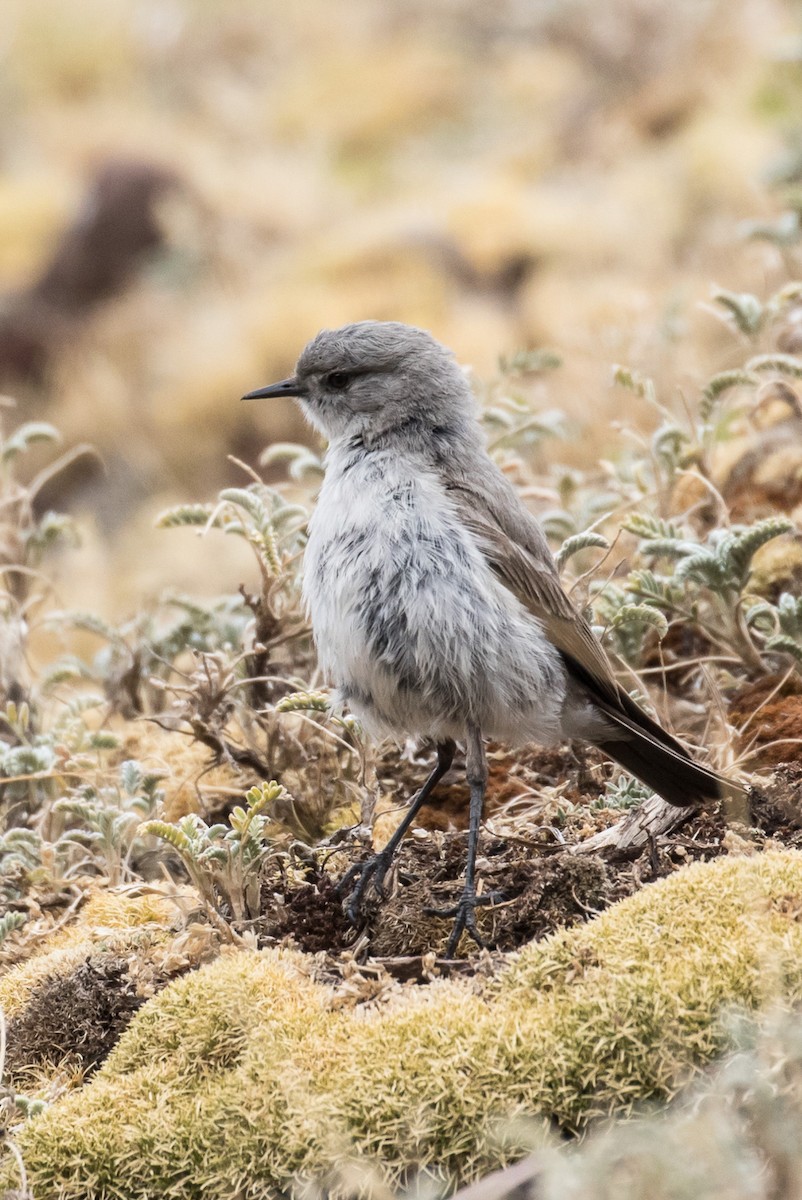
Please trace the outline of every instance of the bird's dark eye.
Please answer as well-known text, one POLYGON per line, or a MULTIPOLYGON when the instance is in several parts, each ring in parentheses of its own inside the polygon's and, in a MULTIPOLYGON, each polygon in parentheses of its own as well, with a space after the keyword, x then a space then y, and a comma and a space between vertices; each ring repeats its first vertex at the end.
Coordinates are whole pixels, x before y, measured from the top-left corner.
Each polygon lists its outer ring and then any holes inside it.
POLYGON ((326 385, 331 389, 337 391, 341 391, 346 389, 350 381, 351 377, 347 372, 337 371, 328 374, 325 378, 326 385))

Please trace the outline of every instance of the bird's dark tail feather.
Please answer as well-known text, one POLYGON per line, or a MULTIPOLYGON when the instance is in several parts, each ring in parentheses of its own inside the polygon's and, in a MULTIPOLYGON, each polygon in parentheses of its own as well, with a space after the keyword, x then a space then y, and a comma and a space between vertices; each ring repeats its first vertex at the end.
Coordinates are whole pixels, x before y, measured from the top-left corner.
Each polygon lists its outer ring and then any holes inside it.
POLYGON ((597 743, 599 748, 671 804, 678 807, 689 807, 706 800, 718 799, 727 796, 742 798, 744 792, 739 786, 680 753, 674 752, 646 735, 638 736, 633 734, 626 739, 597 743))
POLYGON ((617 706, 602 702, 599 706, 617 728, 620 736, 596 743, 602 750, 671 804, 680 807, 693 806, 705 800, 728 798, 743 800, 746 794, 741 786, 693 760, 685 748, 652 719, 622 689, 617 706))
POLYGON ((608 720, 611 732, 602 740, 594 740, 597 746, 669 803, 678 807, 691 807, 708 800, 730 798, 743 802, 748 794, 741 785, 696 762, 682 745, 651 717, 617 684, 598 679, 572 657, 563 652, 563 659, 571 676, 582 686, 595 706, 608 720))

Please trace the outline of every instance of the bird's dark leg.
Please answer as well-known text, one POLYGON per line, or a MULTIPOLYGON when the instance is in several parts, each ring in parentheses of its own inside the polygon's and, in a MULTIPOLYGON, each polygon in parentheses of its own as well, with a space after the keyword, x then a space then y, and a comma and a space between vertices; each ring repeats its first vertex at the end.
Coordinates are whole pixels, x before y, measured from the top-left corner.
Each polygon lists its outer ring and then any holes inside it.
POLYGON ((456 749, 454 742, 450 739, 437 745, 437 762, 430 775, 411 801, 407 812, 383 849, 363 862, 355 864, 347 871, 337 886, 337 892, 341 895, 356 881, 346 909, 349 920, 356 923, 359 908, 368 883, 372 881, 375 889, 380 896, 384 895, 382 885, 395 853, 399 845, 416 816, 439 782, 451 767, 456 749))
POLYGON ((447 910, 426 910, 433 915, 444 916, 455 916, 455 923, 447 946, 446 958, 453 958, 463 932, 465 929, 479 946, 485 945, 476 926, 475 910, 478 904, 489 901, 476 899, 475 868, 481 819, 488 776, 488 770, 483 739, 479 727, 471 723, 468 727, 466 764, 468 781, 470 789, 470 811, 467 860, 464 886, 461 898, 455 907, 447 910))

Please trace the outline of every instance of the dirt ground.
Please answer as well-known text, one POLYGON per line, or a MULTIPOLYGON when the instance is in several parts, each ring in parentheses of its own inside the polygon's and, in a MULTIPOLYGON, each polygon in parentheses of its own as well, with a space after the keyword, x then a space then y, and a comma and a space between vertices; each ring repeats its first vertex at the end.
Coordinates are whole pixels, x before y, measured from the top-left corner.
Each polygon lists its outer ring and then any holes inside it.
MULTIPOLYGON (((694 861, 706 861, 727 853, 752 853, 772 842, 786 846, 802 845, 802 764, 784 764, 762 788, 752 788, 749 813, 726 811, 722 803, 690 816, 675 833, 657 838, 642 850, 626 854, 608 850, 590 854, 576 853, 583 838, 619 818, 621 812, 578 806, 558 823, 533 824, 526 832, 495 833, 492 809, 480 838, 477 865, 480 894, 493 900, 478 910, 479 928, 489 950, 508 952, 559 929, 589 919, 622 898, 694 861)), ((269 945, 289 937, 304 951, 335 956, 344 952, 379 961, 389 971, 408 978, 425 955, 441 954, 451 928, 451 920, 433 915, 431 909, 448 909, 460 897, 468 837, 462 829, 437 829, 442 810, 435 815, 434 828, 420 828, 407 837, 385 882, 385 898, 368 889, 356 929, 347 919, 330 869, 336 858, 339 878, 349 866, 370 856, 363 843, 343 842, 325 859, 308 862, 305 882, 286 888, 279 873, 265 882, 263 898, 264 913, 256 931, 261 945, 269 945)), ((464 935, 460 947, 464 970, 482 954, 481 949, 464 935)), ((588 764, 576 764, 569 791, 580 800, 581 774, 588 764)), ((464 810, 455 805, 450 813, 456 824, 464 810)))

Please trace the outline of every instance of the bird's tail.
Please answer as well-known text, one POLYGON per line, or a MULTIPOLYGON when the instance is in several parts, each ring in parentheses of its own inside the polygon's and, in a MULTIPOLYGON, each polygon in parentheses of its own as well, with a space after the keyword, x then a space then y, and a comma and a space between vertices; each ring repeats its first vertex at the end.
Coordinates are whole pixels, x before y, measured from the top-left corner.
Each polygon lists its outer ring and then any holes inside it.
POLYGON ((703 801, 724 798, 743 800, 747 794, 741 786, 693 760, 681 744, 657 724, 622 690, 617 705, 607 704, 599 705, 616 730, 614 735, 596 743, 603 752, 610 756, 669 803, 678 807, 693 806, 703 801))

